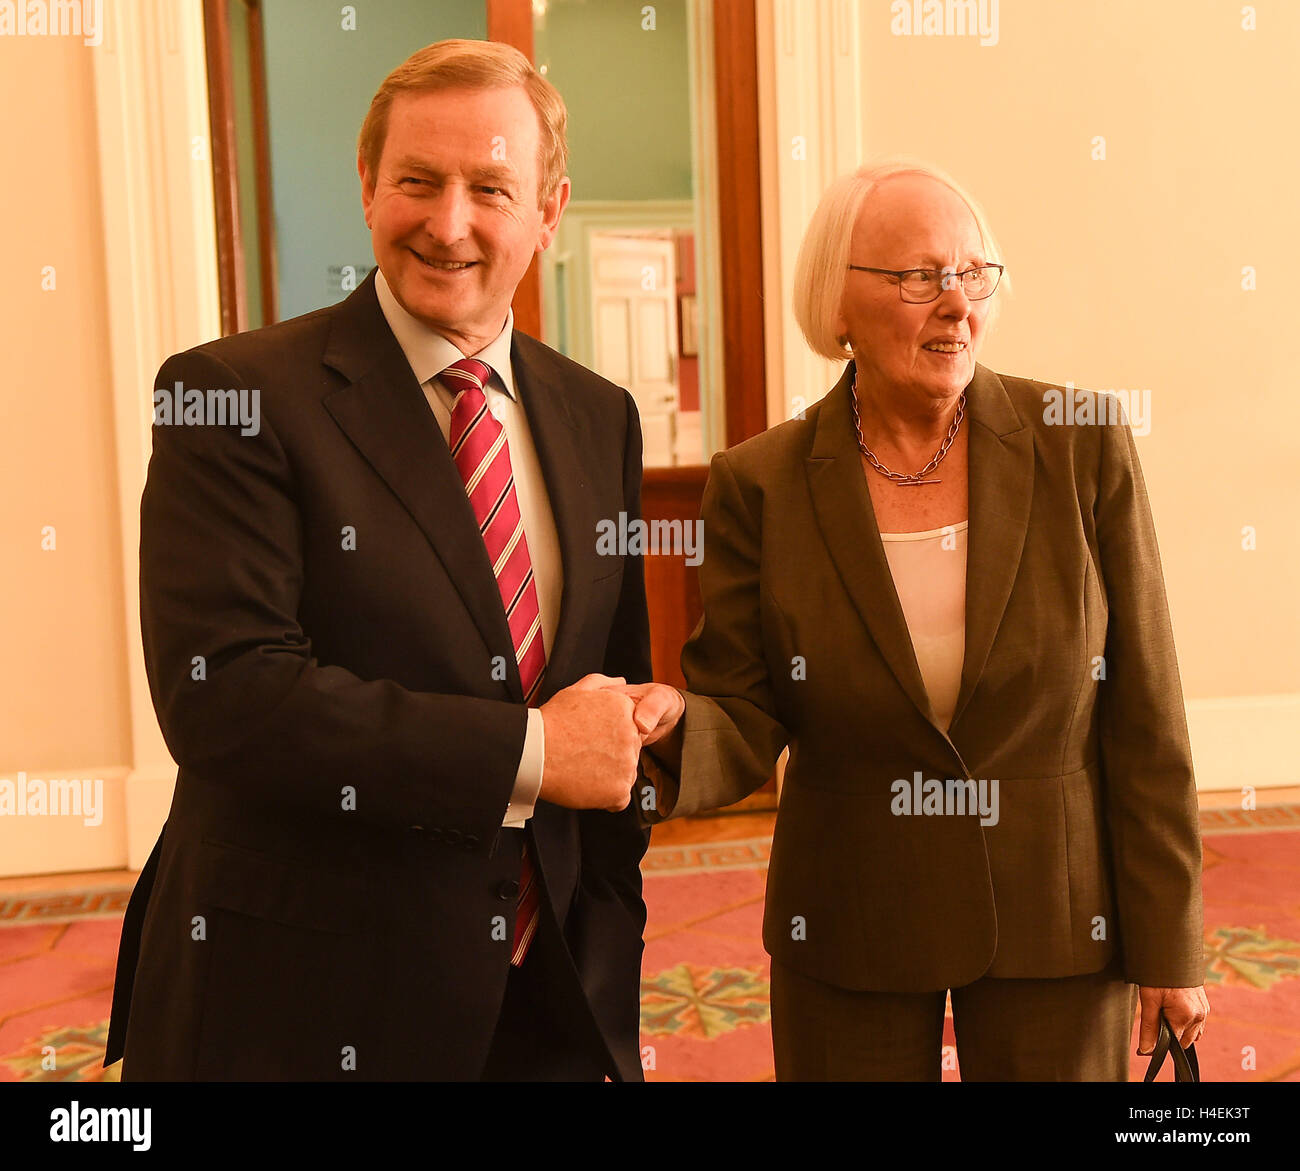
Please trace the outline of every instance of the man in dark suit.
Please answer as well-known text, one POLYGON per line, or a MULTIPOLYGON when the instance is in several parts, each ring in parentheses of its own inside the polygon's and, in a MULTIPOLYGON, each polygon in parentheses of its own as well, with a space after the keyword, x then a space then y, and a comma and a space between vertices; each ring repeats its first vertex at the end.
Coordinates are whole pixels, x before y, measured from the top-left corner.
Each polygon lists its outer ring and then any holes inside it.
POLYGON ((629 801, 640 743, 630 698, 600 685, 651 678, 644 582, 640 560, 597 554, 597 520, 640 512, 641 436, 631 396, 513 328, 512 297, 532 258, 550 244, 568 197, 562 100, 520 53, 501 45, 453 40, 421 49, 383 82, 362 129, 357 161, 378 270, 341 304, 173 356, 160 369, 158 387, 257 389, 258 426, 157 424, 141 519, 141 624, 151 690, 165 739, 180 767, 169 819, 132 896, 123 932, 106 1062, 124 1055, 125 1079, 640 1079, 638 990, 644 919, 639 866, 647 841, 629 801))

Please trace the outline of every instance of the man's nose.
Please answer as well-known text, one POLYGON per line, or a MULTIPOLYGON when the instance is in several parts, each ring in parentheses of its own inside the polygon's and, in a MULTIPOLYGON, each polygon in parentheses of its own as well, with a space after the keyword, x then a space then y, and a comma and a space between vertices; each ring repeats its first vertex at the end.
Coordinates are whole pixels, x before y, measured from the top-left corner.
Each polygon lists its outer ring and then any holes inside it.
POLYGON ((464 238, 468 233, 469 213, 469 202, 464 187, 454 183, 446 183, 436 195, 429 200, 426 208, 425 227, 430 238, 439 245, 452 245, 464 238))

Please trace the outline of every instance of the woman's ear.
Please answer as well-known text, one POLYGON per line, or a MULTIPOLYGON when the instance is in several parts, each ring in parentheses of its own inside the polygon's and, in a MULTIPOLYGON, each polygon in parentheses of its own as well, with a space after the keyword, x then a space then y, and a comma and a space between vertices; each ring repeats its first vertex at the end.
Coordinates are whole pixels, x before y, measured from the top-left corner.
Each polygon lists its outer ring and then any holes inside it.
POLYGON ((841 304, 834 320, 834 334, 837 344, 845 350, 852 350, 851 341, 849 335, 848 323, 841 304))

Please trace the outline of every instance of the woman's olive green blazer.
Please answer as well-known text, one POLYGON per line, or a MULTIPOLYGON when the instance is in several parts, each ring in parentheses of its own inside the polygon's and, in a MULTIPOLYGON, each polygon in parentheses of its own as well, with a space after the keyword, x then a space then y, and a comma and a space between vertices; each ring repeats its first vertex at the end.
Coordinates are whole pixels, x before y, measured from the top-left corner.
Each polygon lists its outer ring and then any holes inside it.
POLYGON ((659 806, 649 820, 712 809, 741 799, 767 780, 782 749, 790 747, 770 861, 763 938, 770 955, 808 976, 846 988, 909 992, 960 986, 983 976, 1047 978, 1096 972, 1118 954, 1126 981, 1151 986, 1196 986, 1203 980, 1200 843, 1195 788, 1180 682, 1153 524, 1133 438, 1126 422, 1055 424, 1049 392, 1077 393, 978 367, 968 390, 969 502, 965 659, 953 722, 947 734, 935 724, 879 535, 853 430, 850 363, 837 385, 805 415, 714 456, 703 500, 702 620, 681 655, 689 692, 679 728, 642 757, 659 806), (972 814, 899 814, 898 785, 920 773, 922 780, 997 780, 998 821, 972 814))

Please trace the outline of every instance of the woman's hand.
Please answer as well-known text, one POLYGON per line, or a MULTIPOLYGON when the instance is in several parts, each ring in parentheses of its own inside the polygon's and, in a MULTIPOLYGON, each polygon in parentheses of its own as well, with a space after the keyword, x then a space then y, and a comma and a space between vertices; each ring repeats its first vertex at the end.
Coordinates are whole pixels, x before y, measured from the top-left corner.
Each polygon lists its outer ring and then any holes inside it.
POLYGON ((1141 1010, 1138 1055, 1147 1056, 1153 1053, 1159 1032, 1159 1014, 1162 1009, 1176 1038, 1184 1049, 1199 1040, 1204 1031, 1204 1023, 1210 1010, 1204 986, 1194 988, 1180 987, 1175 988, 1139 987, 1141 1010))
POLYGON ((641 735, 642 747, 653 744, 667 735, 673 730, 684 712, 685 704, 682 694, 674 688, 667 685, 652 682, 633 685, 610 685, 609 689, 616 690, 631 697, 635 704, 633 718, 641 735))

